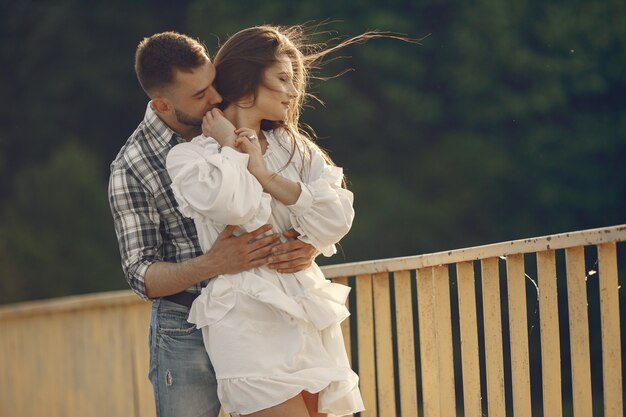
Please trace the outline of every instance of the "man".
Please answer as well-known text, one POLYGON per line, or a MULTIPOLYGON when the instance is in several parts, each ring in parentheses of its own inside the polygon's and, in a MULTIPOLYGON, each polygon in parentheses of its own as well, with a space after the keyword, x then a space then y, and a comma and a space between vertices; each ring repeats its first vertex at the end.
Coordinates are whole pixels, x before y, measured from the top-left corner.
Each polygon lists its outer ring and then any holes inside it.
POLYGON ((287 243, 280 243, 278 234, 266 234, 272 227, 268 225, 240 236, 234 236, 234 226, 228 226, 208 252, 202 254, 193 220, 181 216, 171 189, 171 181, 165 169, 166 155, 173 146, 201 134, 201 121, 204 114, 221 102, 222 98, 213 86, 215 71, 203 45, 187 36, 173 32, 165 32, 143 39, 136 52, 135 68, 140 84, 150 99, 144 118, 112 163, 109 187, 109 197, 125 275, 130 286, 141 298, 153 300, 150 330, 150 378, 154 389, 157 413, 159 417, 217 416, 219 409, 214 371, 204 348, 201 332, 186 321, 191 303, 210 278, 222 274, 234 273, 265 265, 283 272, 294 272, 309 267, 317 254, 313 247, 296 239, 297 231, 286 232, 287 243))

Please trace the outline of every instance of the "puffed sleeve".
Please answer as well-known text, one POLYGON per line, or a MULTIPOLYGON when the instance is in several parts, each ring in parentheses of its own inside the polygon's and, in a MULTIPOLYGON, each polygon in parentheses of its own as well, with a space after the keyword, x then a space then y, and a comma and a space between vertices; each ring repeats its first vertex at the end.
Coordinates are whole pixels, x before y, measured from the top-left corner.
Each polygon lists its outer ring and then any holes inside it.
POLYGON ((172 181, 171 187, 182 214, 199 222, 226 225, 235 225, 243 227, 247 231, 253 230, 268 222, 271 212, 271 196, 263 191, 262 187, 256 179, 247 169, 248 155, 229 147, 220 148, 218 143, 212 138, 198 137, 189 142, 177 145, 170 151, 166 159, 166 167, 172 181))
POLYGON ((342 188, 343 172, 342 168, 328 165, 320 153, 312 148, 310 168, 304 175, 300 183, 301 193, 296 203, 289 206, 291 221, 294 229, 301 234, 300 239, 315 246, 324 256, 332 256, 336 251, 335 244, 349 232, 354 217, 353 202, 353 194, 349 190, 342 188))

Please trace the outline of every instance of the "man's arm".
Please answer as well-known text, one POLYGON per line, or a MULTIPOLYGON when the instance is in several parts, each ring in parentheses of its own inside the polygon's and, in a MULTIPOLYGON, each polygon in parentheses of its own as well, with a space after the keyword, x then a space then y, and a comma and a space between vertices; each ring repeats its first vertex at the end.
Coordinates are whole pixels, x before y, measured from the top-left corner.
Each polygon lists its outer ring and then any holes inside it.
POLYGON ((149 266, 145 275, 146 294, 148 298, 157 298, 183 291, 201 281, 222 274, 231 274, 258 267, 268 263, 268 255, 281 235, 275 233, 262 238, 258 237, 271 229, 271 225, 265 225, 254 231, 238 236, 233 236, 234 226, 227 226, 208 252, 198 257, 178 263, 158 262, 149 266))
POLYGON ((267 225, 238 237, 233 235, 234 226, 228 226, 220 235, 210 250, 195 258, 180 262, 164 262, 158 251, 158 247, 162 245, 162 237, 159 231, 159 215, 155 208, 154 198, 145 189, 138 178, 131 171, 122 168, 112 170, 109 186, 109 197, 125 275, 130 287, 143 299, 157 298, 186 290, 199 282, 220 274, 233 273, 267 264, 267 257, 272 247, 279 239, 281 235, 274 233, 262 238, 258 237, 272 229, 267 225))
MULTIPOLYGON (((109 197, 117 235, 119 241, 123 269, 130 287, 143 299, 157 298, 183 291, 197 283, 217 275, 240 272, 269 263, 268 255, 272 252, 279 257, 274 259, 276 264, 272 266, 280 272, 295 272, 309 267, 317 254, 312 246, 298 240, 276 245, 281 235, 273 234, 259 239, 258 237, 272 228, 268 224, 256 230, 237 237, 233 235, 234 226, 228 226, 220 235, 210 250, 197 258, 177 263, 158 260, 156 247, 160 245, 157 216, 149 202, 149 197, 137 179, 123 170, 115 170, 111 175, 109 187, 109 197)), ((294 238, 299 234, 294 231, 285 233, 286 238, 294 238)))

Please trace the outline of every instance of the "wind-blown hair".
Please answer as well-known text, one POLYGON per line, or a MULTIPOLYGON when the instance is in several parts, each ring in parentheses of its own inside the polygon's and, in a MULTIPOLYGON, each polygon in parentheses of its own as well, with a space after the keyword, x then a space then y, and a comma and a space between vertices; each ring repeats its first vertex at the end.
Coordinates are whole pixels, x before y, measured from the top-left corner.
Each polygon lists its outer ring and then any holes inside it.
POLYGON ((298 143, 306 146, 299 146, 304 159, 310 160, 310 148, 318 149, 330 165, 334 165, 329 155, 314 142, 315 134, 308 126, 302 126, 299 121, 302 108, 307 98, 313 97, 307 90, 312 70, 319 68, 327 55, 349 45, 363 42, 369 39, 387 37, 402 39, 382 32, 367 32, 340 42, 333 46, 311 43, 303 26, 275 26, 263 25, 242 30, 228 38, 218 51, 214 60, 216 71, 215 87, 223 99, 221 106, 222 110, 242 99, 252 96, 255 101, 257 89, 263 82, 265 69, 277 62, 280 56, 285 55, 291 60, 293 68, 293 83, 297 93, 284 121, 263 120, 260 127, 264 130, 279 128, 285 129, 291 138, 291 153, 288 164, 293 157, 298 143))

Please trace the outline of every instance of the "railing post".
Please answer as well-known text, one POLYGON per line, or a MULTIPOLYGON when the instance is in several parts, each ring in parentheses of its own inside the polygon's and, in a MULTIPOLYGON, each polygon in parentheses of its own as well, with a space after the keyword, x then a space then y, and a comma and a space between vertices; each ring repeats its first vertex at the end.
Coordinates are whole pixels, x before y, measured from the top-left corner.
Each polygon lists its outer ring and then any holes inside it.
POLYGON ((489 258, 482 260, 482 281, 484 334, 485 340, 485 361, 487 381, 487 391, 488 411, 489 417, 505 417, 504 380, 502 344, 502 332, 500 298, 500 292, 498 262, 498 258, 489 258))
POLYGON ((456 404, 454 378, 454 362, 452 340, 450 294, 450 283, 448 265, 438 266, 433 268, 433 284, 435 295, 435 320, 437 335, 437 344, 439 373, 439 398, 442 416, 456 416, 456 404))
POLYGON ((396 314, 397 344, 397 350, 399 374, 399 382, 401 410, 400 416, 404 417, 417 417, 418 407, 417 396, 416 375, 414 333, 411 281, 410 271, 399 271, 394 274, 394 282, 396 314))
POLYGON ((377 417, 376 375, 375 362, 375 350, 374 345, 375 339, 373 318, 372 278, 370 274, 364 274, 356 277, 357 303, 357 323, 358 357, 360 381, 360 386, 366 409, 367 410, 360 414, 364 417, 377 417))
POLYGON ((510 255, 506 258, 509 317, 511 360, 513 407, 514 417, 531 417, 530 377, 529 366, 528 331, 525 281, 524 258, 522 254, 510 255))
POLYGON ((397 417, 395 399, 395 380, 394 375, 391 321, 390 290, 389 285, 388 273, 379 273, 372 276, 374 303, 374 315, 376 356, 377 394, 380 417, 397 417))
POLYGON ((475 291, 475 280, 473 266, 473 262, 463 262, 457 264, 458 301, 459 305, 460 328, 462 363, 463 395, 465 417, 482 417, 480 370, 477 328, 477 317, 475 291))
POLYGON ((604 405, 605 417, 623 417, 622 380, 621 372, 622 364, 620 341, 619 293, 616 254, 616 243, 605 243, 598 246, 600 282, 601 321, 602 333, 603 382, 604 388, 604 405))
POLYGON ((555 255, 553 250, 537 252, 537 261, 539 284, 539 308, 540 316, 541 350, 543 385, 543 398, 544 416, 557 417, 562 417, 562 396, 560 354, 560 343, 556 278, 555 255))
POLYGON ((589 343, 589 326, 587 306, 587 295, 584 253, 583 247, 575 247, 566 250, 568 306, 569 316, 570 341, 572 384, 572 396, 574 413, 575 417, 592 416, 592 400, 589 343))
POLYGON ((440 401, 439 364, 438 348, 436 327, 435 296, 433 281, 433 268, 425 268, 417 271, 418 318, 419 322, 420 354, 422 377, 422 386, 424 417, 441 417, 440 401))

